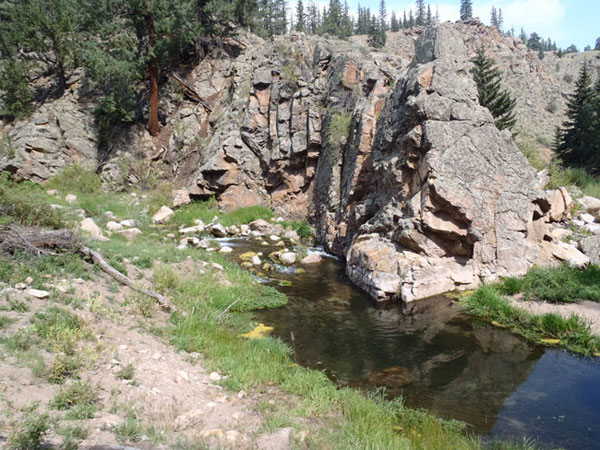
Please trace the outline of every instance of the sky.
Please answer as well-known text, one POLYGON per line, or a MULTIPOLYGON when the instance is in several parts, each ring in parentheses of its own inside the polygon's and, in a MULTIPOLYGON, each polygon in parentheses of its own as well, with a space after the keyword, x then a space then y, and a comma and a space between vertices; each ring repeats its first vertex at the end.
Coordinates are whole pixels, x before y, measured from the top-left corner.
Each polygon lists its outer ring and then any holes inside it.
MULTIPOLYGON (((482 22, 489 24, 492 6, 502 9, 504 20, 504 29, 508 30, 513 26, 517 35, 522 27, 528 35, 535 31, 545 39, 549 37, 556 42, 559 47, 565 48, 574 43, 580 51, 587 45, 594 47, 596 39, 600 36, 600 0, 473 0, 473 17, 479 17, 482 22)), ((460 0, 445 0, 441 1, 429 0, 433 13, 438 8, 441 21, 454 21, 459 19, 460 0)), ((415 11, 415 2, 404 0, 386 0, 386 6, 388 13, 388 20, 392 10, 401 16, 403 10, 411 8, 415 11)), ((351 11, 355 12, 359 3, 363 7, 369 7, 373 13, 378 11, 380 0, 347 0, 351 11)), ((316 4, 323 6, 330 3, 326 0, 315 0, 316 4)), ((296 0, 289 0, 289 6, 295 8, 296 0)), ((311 0, 304 0, 305 5, 311 0)))

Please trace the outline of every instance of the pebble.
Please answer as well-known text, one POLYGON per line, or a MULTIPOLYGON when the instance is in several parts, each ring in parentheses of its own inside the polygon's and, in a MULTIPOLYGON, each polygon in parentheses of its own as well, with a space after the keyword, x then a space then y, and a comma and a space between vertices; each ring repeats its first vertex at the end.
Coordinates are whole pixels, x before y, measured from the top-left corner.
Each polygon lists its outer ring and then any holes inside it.
POLYGON ((221 265, 217 263, 211 263, 211 267, 216 270, 222 271, 224 270, 222 265, 221 265))
POLYGON ((65 196, 65 201, 70 204, 75 203, 77 200, 77 196, 73 194, 69 194, 65 196))
POLYGON ((247 396, 247 394, 244 390, 240 390, 237 395, 238 399, 241 399, 247 396))
POLYGON ((157 360, 158 360, 163 356, 160 353, 156 353, 152 355, 152 359, 157 360))
POLYGON ((28 277, 25 279, 25 283, 29 285, 33 283, 33 281, 34 281, 32 277, 28 277))
POLYGON ((218 405, 214 402, 208 402, 207 404, 206 402, 206 407, 211 408, 213 408, 217 406, 218 405))
POLYGON ((121 225, 125 227, 134 227, 135 225, 135 220, 131 219, 121 220, 120 225, 121 225))
POLYGON ((48 291, 32 289, 27 290, 27 294, 39 299, 44 299, 49 297, 51 295, 48 291))
POLYGON ((269 238, 271 241, 276 242, 280 241, 282 239, 278 236, 274 235, 270 235, 269 238))
POLYGON ((222 378, 221 377, 217 372, 213 372, 209 375, 209 379, 212 381, 218 381, 222 378))
POLYGON ((27 288, 27 285, 24 283, 18 283, 13 287, 17 290, 23 290, 27 288))
POLYGON ((220 248, 220 253, 229 253, 233 252, 233 250, 232 248, 227 246, 224 246, 220 248))

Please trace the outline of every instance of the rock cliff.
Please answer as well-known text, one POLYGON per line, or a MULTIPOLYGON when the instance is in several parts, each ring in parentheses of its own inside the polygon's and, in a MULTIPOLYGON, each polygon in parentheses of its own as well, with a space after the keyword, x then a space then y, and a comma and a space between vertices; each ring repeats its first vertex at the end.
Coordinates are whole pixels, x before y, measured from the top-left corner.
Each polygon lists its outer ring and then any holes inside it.
POLYGON ((488 110, 479 106, 476 88, 470 74, 470 60, 480 45, 499 62, 507 83, 519 99, 518 116, 521 128, 548 141, 555 125, 562 121, 561 106, 567 91, 566 73, 576 76, 575 54, 555 63, 551 55, 542 61, 517 40, 499 35, 495 30, 475 22, 442 25, 390 34, 386 47, 379 52, 365 47, 363 36, 341 41, 297 34, 266 41, 243 33, 214 48, 204 60, 179 72, 186 90, 165 82, 161 92, 162 129, 159 137, 151 138, 141 126, 134 126, 108 149, 98 150, 92 117, 94 93, 87 90, 83 74, 73 75, 67 95, 43 106, 28 120, 0 126, 4 144, 0 145, 0 167, 28 180, 43 181, 75 161, 87 167, 98 167, 107 183, 116 187, 146 181, 150 175, 187 189, 196 198, 216 197, 223 209, 259 204, 271 206, 281 215, 309 220, 315 227, 318 240, 333 252, 346 258, 349 278, 376 299, 409 301, 458 288, 469 288, 498 276, 523 274, 533 263, 571 258, 573 249, 560 247, 549 224, 566 218, 570 197, 561 191, 544 192, 536 175, 507 132, 497 131, 488 110), (544 108, 549 98, 556 98, 558 113, 544 108))

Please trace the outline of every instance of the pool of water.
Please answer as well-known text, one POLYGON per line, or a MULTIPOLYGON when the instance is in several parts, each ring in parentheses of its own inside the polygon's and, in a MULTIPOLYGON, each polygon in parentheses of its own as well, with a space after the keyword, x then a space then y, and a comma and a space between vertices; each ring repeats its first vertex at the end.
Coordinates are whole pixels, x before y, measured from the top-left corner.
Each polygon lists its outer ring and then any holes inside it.
MULTIPOLYGON (((425 408, 442 417, 465 421, 473 431, 485 437, 530 438, 547 448, 587 449, 600 447, 600 364, 595 360, 576 356, 566 352, 532 345, 504 330, 465 316, 456 302, 444 297, 415 302, 405 307, 376 308, 365 294, 352 285, 345 275, 343 263, 331 258, 324 258, 322 263, 304 267, 306 271, 300 274, 288 272, 274 273, 273 278, 290 281, 292 285, 277 287, 289 296, 289 303, 282 308, 255 312, 256 319, 275 328, 275 334, 293 347, 296 360, 299 364, 323 370, 338 384, 370 390, 385 386, 388 396, 401 396, 409 407, 425 408)), ((242 240, 236 245, 233 257, 240 252, 251 250, 273 251, 242 240)))

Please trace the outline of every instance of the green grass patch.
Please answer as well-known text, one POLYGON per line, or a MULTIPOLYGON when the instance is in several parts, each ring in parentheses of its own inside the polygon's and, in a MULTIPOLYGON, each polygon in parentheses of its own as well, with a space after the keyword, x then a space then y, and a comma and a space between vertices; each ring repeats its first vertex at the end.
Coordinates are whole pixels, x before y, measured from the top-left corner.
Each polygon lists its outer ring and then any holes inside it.
POLYGON ((99 194, 102 190, 102 182, 100 176, 93 171, 84 169, 80 166, 75 164, 65 168, 60 174, 54 176, 47 181, 45 185, 46 189, 55 189, 64 194, 99 194))
POLYGON ((33 278, 32 288, 47 289, 44 284, 48 282, 46 275, 53 277, 61 276, 71 278, 78 278, 89 279, 89 266, 77 255, 72 254, 50 255, 33 256, 25 253, 20 252, 9 256, 0 254, 0 280, 9 284, 15 284, 19 282, 23 282, 28 276, 33 278))
POLYGON ((76 381, 71 384, 61 387, 49 403, 50 408, 62 411, 67 411, 65 418, 72 420, 79 420, 91 418, 97 410, 98 395, 95 388, 86 382, 76 381))
POLYGON ((502 280, 496 287, 500 293, 506 295, 514 295, 522 292, 527 300, 538 299, 556 303, 576 302, 582 300, 600 301, 600 266, 590 265, 583 269, 574 268, 565 263, 557 268, 533 268, 524 276, 519 278, 509 277, 502 280))
POLYGON ((121 442, 137 442, 141 440, 143 435, 143 430, 140 424, 134 417, 131 417, 118 426, 114 430, 118 440, 121 442))
POLYGON ((546 189, 554 189, 563 186, 576 186, 586 195, 597 197, 600 197, 600 180, 596 177, 590 174, 583 168, 564 168, 556 164, 551 164, 549 168, 550 178, 546 186, 546 189))
POLYGON ((16 320, 17 319, 4 316, 0 316, 0 330, 4 330, 7 328, 16 321, 16 320))
POLYGON ((465 298, 464 302, 470 314, 508 328, 513 332, 524 337, 533 342, 540 344, 548 344, 547 339, 559 339, 558 344, 574 352, 590 355, 600 352, 600 337, 596 336, 591 333, 589 325, 574 315, 567 319, 554 314, 535 315, 515 307, 505 298, 501 294, 497 286, 482 286, 471 295, 465 298))
POLYGON ((43 448, 43 440, 50 428, 50 417, 46 414, 40 414, 35 412, 39 404, 35 403, 23 410, 23 416, 12 424, 6 447, 7 450, 34 450, 43 448))
POLYGON ((219 211, 217 202, 212 197, 210 200, 202 202, 193 202, 177 209, 171 223, 178 226, 189 226, 193 224, 195 220, 199 219, 206 223, 210 222, 216 215, 219 219, 219 222, 225 226, 246 224, 258 219, 270 220, 275 215, 271 209, 261 206, 253 206, 238 208, 230 212, 222 213, 219 211))
POLYGON ((88 338, 90 333, 88 328, 81 319, 66 310, 56 307, 51 307, 44 312, 39 312, 34 315, 32 332, 38 335, 44 342, 47 349, 54 352, 62 352, 68 355, 73 355, 80 340, 88 338))
POLYGON ((8 174, 0 174, 0 225, 19 224, 24 225, 46 227, 56 229, 61 227, 63 222, 63 217, 59 209, 53 209, 49 204, 49 196, 43 191, 41 187, 29 182, 16 183, 10 180, 8 174))

